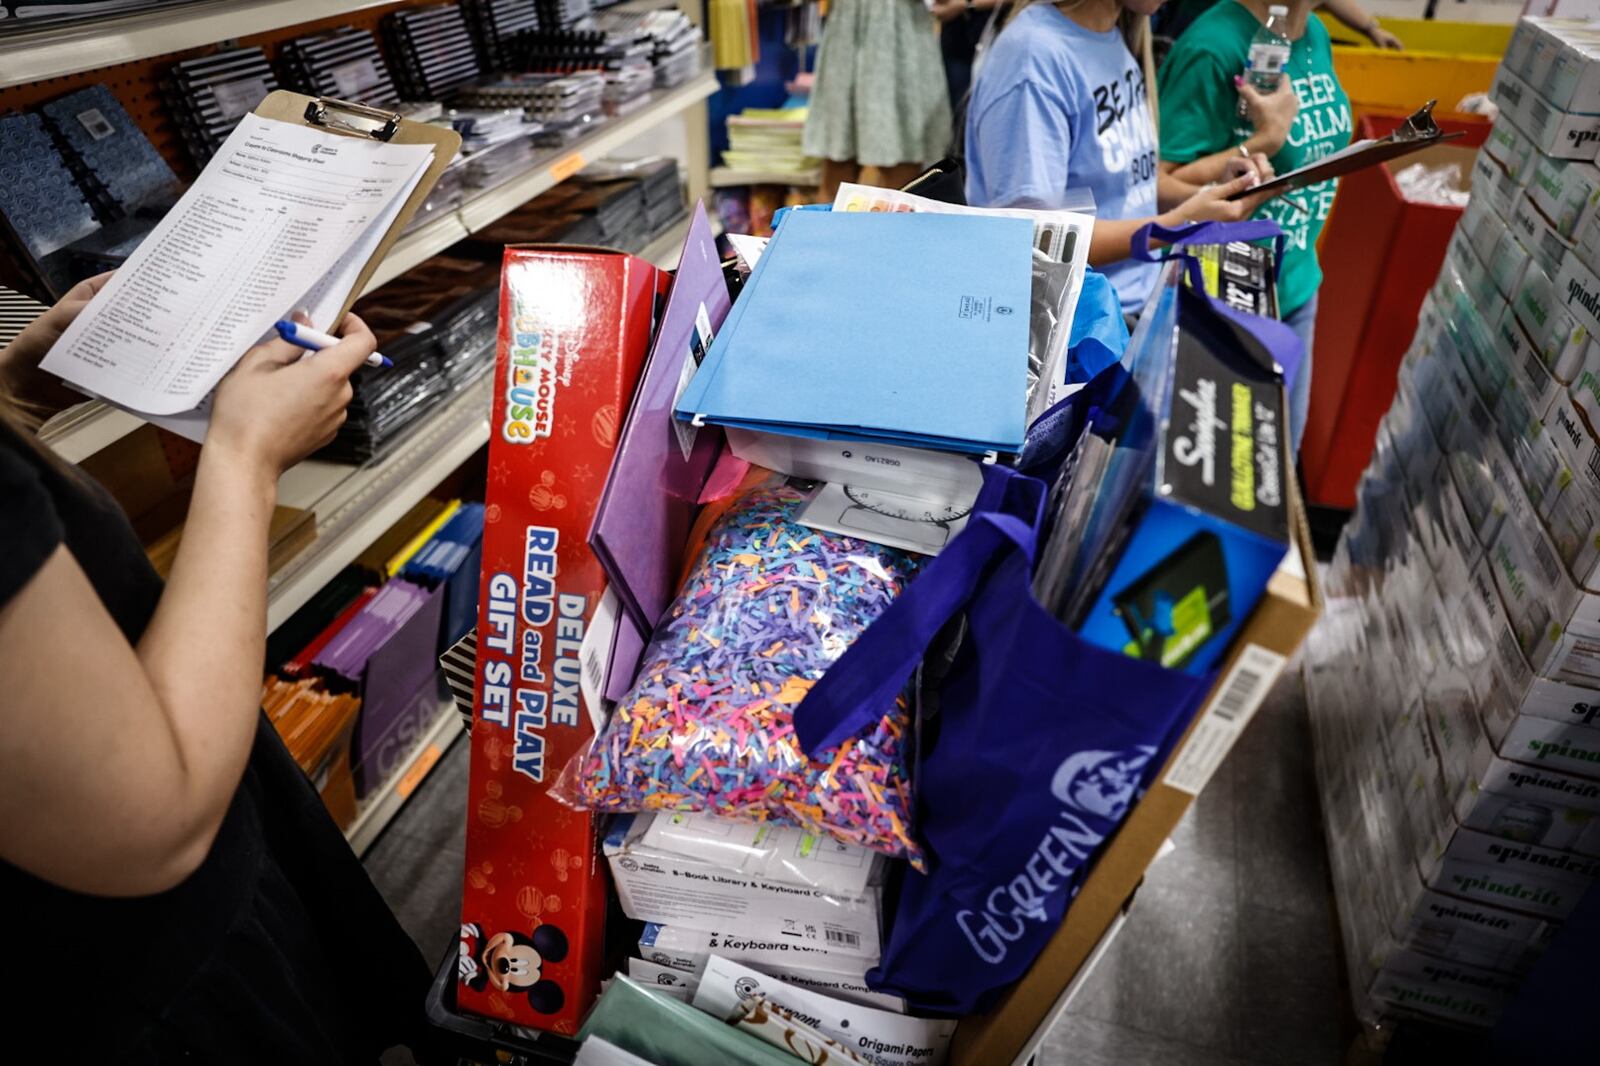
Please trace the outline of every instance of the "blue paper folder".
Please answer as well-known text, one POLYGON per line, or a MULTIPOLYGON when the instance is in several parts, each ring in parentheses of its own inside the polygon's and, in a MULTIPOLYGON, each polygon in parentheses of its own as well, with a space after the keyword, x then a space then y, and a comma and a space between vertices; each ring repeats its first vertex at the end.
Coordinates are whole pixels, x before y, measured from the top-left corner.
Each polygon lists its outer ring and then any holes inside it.
POLYGON ((795 436, 879 441, 972 454, 1019 451, 1025 431, 1032 225, 1023 219, 923 214, 857 214, 794 212, 785 218, 713 343, 704 363, 674 408, 676 417, 795 436))

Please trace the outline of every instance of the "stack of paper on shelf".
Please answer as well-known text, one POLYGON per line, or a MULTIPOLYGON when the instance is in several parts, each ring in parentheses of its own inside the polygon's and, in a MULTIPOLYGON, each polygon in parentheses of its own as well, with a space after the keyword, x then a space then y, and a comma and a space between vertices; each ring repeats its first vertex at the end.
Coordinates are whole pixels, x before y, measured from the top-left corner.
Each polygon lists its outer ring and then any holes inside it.
POLYGON ((729 147, 723 154, 723 164, 735 169, 786 174, 802 175, 817 168, 820 161, 804 154, 801 144, 808 108, 786 108, 782 109, 748 109, 727 119, 729 147))

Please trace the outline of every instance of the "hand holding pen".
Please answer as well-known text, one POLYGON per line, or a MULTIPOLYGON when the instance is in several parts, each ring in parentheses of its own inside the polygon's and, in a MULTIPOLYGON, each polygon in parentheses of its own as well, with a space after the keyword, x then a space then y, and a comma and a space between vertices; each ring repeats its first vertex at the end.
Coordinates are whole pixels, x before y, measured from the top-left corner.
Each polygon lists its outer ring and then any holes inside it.
POLYGON ((334 439, 344 420, 353 393, 350 377, 376 349, 376 339, 358 316, 350 313, 339 326, 339 342, 314 358, 305 358, 305 347, 274 338, 250 349, 217 386, 201 461, 238 466, 238 476, 256 478, 268 489, 282 472, 334 439))
MULTIPOLYGON (((1276 176, 1273 167, 1265 155, 1261 153, 1252 153, 1247 144, 1242 143, 1236 146, 1241 158, 1237 160, 1229 159, 1227 170, 1229 177, 1245 173, 1253 173, 1257 180, 1252 186, 1271 180, 1276 176)), ((1284 192, 1277 195, 1289 205, 1302 214, 1309 215, 1309 210, 1304 203, 1284 192)))
MULTIPOLYGON (((281 339, 291 344, 307 350, 304 357, 308 357, 314 352, 330 348, 339 343, 339 338, 317 330, 308 325, 288 319, 281 319, 274 324, 274 328, 281 339)), ((365 366, 376 368, 388 368, 393 366, 392 361, 379 353, 374 352, 365 359, 365 366)))

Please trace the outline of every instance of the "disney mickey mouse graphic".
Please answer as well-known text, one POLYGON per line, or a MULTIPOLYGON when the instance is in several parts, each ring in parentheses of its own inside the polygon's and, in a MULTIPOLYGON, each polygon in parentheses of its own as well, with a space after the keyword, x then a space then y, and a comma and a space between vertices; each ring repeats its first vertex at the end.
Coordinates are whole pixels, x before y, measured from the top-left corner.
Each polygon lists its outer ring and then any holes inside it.
POLYGON ((565 1001, 564 991, 555 981, 540 976, 546 963, 558 963, 565 959, 569 949, 568 939, 562 930, 551 924, 541 924, 528 935, 518 932, 501 932, 485 937, 482 928, 474 923, 464 923, 461 928, 457 975, 461 982, 476 992, 490 986, 502 992, 525 992, 533 1009, 539 1013, 550 1014, 560 1011, 565 1001))

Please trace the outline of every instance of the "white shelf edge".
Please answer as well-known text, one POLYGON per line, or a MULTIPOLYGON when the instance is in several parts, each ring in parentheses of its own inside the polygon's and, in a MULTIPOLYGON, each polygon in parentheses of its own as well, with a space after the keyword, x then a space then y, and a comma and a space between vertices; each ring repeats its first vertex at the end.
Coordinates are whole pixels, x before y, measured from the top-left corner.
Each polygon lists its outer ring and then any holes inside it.
POLYGON ((727 167, 715 167, 709 171, 709 183, 714 188, 724 188, 764 184, 793 186, 812 189, 820 185, 820 171, 788 172, 743 170, 727 167))
MULTIPOLYGON (((481 382, 451 401, 451 405, 468 403, 481 404, 484 413, 450 439, 429 451, 426 460, 410 471, 401 487, 387 493, 379 502, 361 514, 352 525, 326 537, 319 536, 288 564, 296 568, 283 584, 269 592, 267 624, 271 633, 449 474, 488 441, 488 405, 483 394, 487 392, 487 382, 481 382)), ((351 478, 362 479, 339 486, 345 496, 359 495, 362 480, 372 483, 388 470, 382 459, 368 466, 356 469, 351 478)), ((390 461, 399 461, 405 450, 403 445, 390 455, 390 461)), ((281 501, 293 507, 303 502, 281 501)))
POLYGON ((379 6, 386 0, 219 0, 215 2, 115 15, 70 24, 17 30, 0 37, 0 89, 139 60, 379 6))
POLYGON ((40 439, 47 445, 65 462, 76 464, 132 432, 144 423, 142 419, 97 400, 91 400, 67 413, 53 429, 49 424, 41 431, 40 439))
POLYGON ((398 239, 362 290, 362 296, 391 281, 453 244, 471 235, 456 208, 421 225, 398 239))
MULTIPOLYGON (((363 290, 364 295, 489 224, 571 176, 571 171, 559 171, 574 154, 586 161, 600 157, 716 92, 719 84, 713 71, 703 69, 694 79, 667 92, 637 112, 605 122, 594 133, 565 148, 540 155, 538 166, 518 177, 465 201, 457 208, 427 222, 398 240, 363 290)), ((97 402, 96 406, 46 441, 65 461, 76 463, 133 431, 143 420, 97 402)), ((0 67, 4 64, 6 53, 0 47, 0 67)))
POLYGON ((452 698, 440 701, 437 716, 400 766, 359 809, 356 818, 344 833, 355 853, 360 856, 372 845, 410 797, 398 794, 397 788, 431 747, 439 747, 439 756, 413 784, 413 791, 437 766, 462 727, 458 710, 452 698))

